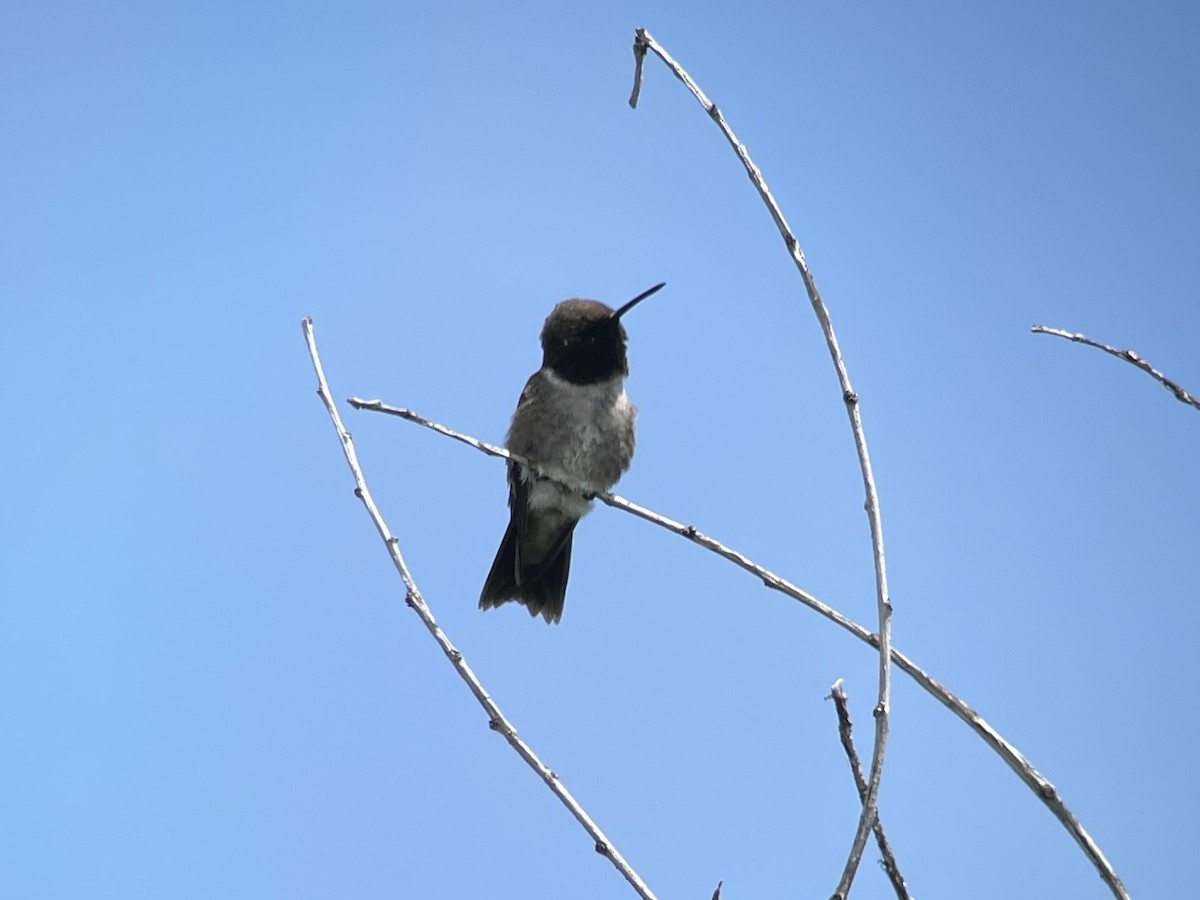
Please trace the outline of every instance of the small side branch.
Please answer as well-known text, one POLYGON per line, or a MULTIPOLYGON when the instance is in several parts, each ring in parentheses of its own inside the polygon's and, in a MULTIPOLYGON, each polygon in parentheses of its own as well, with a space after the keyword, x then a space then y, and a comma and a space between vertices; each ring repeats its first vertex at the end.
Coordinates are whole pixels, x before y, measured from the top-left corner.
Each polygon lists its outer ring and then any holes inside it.
MULTIPOLYGON (((852 737, 852 724, 848 708, 848 699, 842 687, 843 683, 841 678, 832 685, 830 697, 825 698, 834 700, 839 726, 839 734, 842 745, 847 757, 861 802, 866 797, 866 783, 863 776, 860 761, 852 737)), ((899 870, 881 822, 877 815, 873 830, 881 855, 881 865, 888 876, 899 900, 911 900, 904 880, 899 870)))
POLYGON ((318 394, 333 423, 355 483, 355 494, 363 503, 405 584, 407 605, 414 610, 487 715, 489 727, 500 734, 563 804, 593 840, 596 851, 606 857, 644 900, 657 900, 652 892, 562 783, 557 774, 544 764, 527 743, 522 740, 458 650, 437 623, 431 610, 419 591, 400 549, 398 539, 392 535, 371 495, 357 457, 352 438, 344 426, 331 395, 316 346, 312 320, 306 317, 301 324, 318 383, 318 394))
POLYGON ((878 697, 874 712, 875 732, 867 794, 846 864, 832 900, 843 900, 847 897, 874 819, 888 736, 891 686, 890 657, 892 607, 888 589, 880 506, 862 422, 858 395, 852 387, 828 311, 820 295, 800 244, 765 182, 762 174, 717 107, 703 92, 690 76, 644 28, 635 30, 634 52, 637 63, 631 105, 636 106, 642 71, 641 60, 651 50, 689 90, 721 132, 737 156, 771 216, 802 279, 808 298, 822 330, 836 372, 858 455, 865 494, 865 509, 868 517, 877 588, 878 644, 879 653, 878 697))
MULTIPOLYGON (((972 708, 900 651, 892 648, 890 654, 891 662, 977 734, 1027 786, 1060 822, 1097 869, 1100 876, 1118 900, 1129 900, 1129 896, 1117 874, 1095 841, 1062 800, 1053 783, 1043 776, 1015 746, 1009 742, 972 708)), ((870 646, 879 649, 879 639, 876 635, 817 598, 691 525, 686 525, 614 494, 598 493, 596 499, 676 534, 721 557, 750 574, 765 586, 799 602, 870 646)), ((347 402, 357 408, 396 416, 472 447, 490 456, 529 464, 517 455, 432 421, 408 409, 386 405, 383 401, 352 398, 347 402)))
POLYGON ((1099 349, 1117 358, 1130 363, 1152 377, 1170 392, 1180 401, 1200 411, 1200 401, 1179 385, 1154 368, 1131 349, 1121 349, 1095 341, 1082 334, 1035 324, 1031 328, 1031 332, 1056 336, 1099 349))

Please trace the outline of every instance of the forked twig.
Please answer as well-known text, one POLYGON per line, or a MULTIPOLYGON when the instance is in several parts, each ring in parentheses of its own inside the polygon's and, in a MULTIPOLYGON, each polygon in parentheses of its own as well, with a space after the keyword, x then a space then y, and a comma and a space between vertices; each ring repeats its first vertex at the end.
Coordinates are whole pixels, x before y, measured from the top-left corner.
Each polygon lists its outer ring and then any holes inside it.
POLYGON ((312 320, 306 317, 301 323, 318 383, 318 394, 331 418, 356 485, 355 490, 385 544, 406 588, 406 602, 417 614, 454 668, 487 714, 490 728, 501 734, 523 760, 545 783, 594 841, 596 851, 607 857, 643 900, 655 900, 655 896, 562 783, 557 775, 544 764, 528 744, 522 740, 465 660, 440 627, 419 591, 400 549, 398 539, 392 535, 372 497, 359 464, 351 435, 345 428, 331 396, 316 346, 312 320))
MULTIPOLYGON (((862 774, 861 764, 852 737, 852 725, 848 708, 848 700, 842 686, 843 680, 839 679, 831 686, 831 695, 826 699, 833 699, 839 724, 839 736, 849 764, 861 802, 866 793, 866 784, 862 774)), ((899 900, 911 900, 904 880, 897 866, 893 852, 882 826, 881 819, 877 816, 873 829, 882 858, 881 865, 891 882, 899 900)))
POLYGON ((1180 401, 1200 410, 1200 401, 1176 383, 1154 368, 1132 349, 1121 349, 1095 341, 1082 334, 1036 324, 1031 327, 1031 332, 1056 336, 1099 349, 1119 359, 1129 362, 1152 377, 1162 385, 1180 401))
POLYGON ((850 423, 859 460, 865 494, 865 508, 869 521, 877 594, 879 668, 874 740, 867 790, 851 849, 833 898, 837 900, 847 897, 874 820, 888 735, 890 703, 890 657, 892 608, 887 583, 882 523, 878 498, 861 418, 858 395, 853 390, 828 311, 822 300, 800 245, 757 167, 720 112, 688 74, 653 38, 644 28, 635 30, 634 52, 636 63, 634 88, 629 103, 635 107, 639 96, 643 56, 652 50, 693 95, 720 130, 738 157, 768 210, 803 281, 808 298, 820 324, 837 375, 850 423))
MULTIPOLYGON (((1103 880, 1119 900, 1130 900, 1122 882, 1094 840, 1062 800, 1053 784, 1034 768, 1018 749, 1004 738, 973 709, 896 648, 891 649, 891 661, 976 733, 1010 768, 1051 811, 1094 864, 1103 880)), ((727 560, 752 575, 766 586, 803 604, 870 646, 878 648, 878 638, 865 628, 810 594, 692 526, 683 524, 613 494, 601 493, 595 496, 602 503, 629 513, 687 539, 727 560)), ((505 450, 427 419, 408 409, 390 406, 379 401, 351 398, 348 402, 356 408, 397 416, 472 447, 489 456, 528 463, 505 450)))

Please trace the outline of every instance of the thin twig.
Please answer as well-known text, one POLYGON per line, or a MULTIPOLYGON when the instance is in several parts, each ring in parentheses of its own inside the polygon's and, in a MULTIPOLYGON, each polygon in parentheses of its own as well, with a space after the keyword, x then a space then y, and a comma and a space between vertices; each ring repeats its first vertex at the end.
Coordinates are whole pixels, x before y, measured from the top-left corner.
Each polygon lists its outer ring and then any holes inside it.
POLYGON ((1200 410, 1200 401, 1179 385, 1154 368, 1131 349, 1121 349, 1095 341, 1082 334, 1035 324, 1031 328, 1031 332, 1056 336, 1099 349, 1119 359, 1129 362, 1152 377, 1162 385, 1180 401, 1200 410))
MULTIPOLYGON (((866 794, 866 783, 862 775, 861 764, 852 737, 852 725, 848 708, 848 700, 842 686, 843 680, 839 679, 832 685, 830 696, 834 701, 839 724, 839 735, 851 769, 860 800, 864 799, 866 794)), ((904 880, 897 866, 894 855, 882 826, 881 819, 877 815, 873 830, 882 857, 881 864, 891 882, 899 900, 911 900, 904 880)))
MULTIPOLYGON (((874 711, 875 725, 874 741, 867 792, 850 852, 832 900, 838 900, 847 897, 874 819, 888 735, 888 719, 890 707, 890 654, 892 609, 887 583, 882 523, 878 498, 861 418, 858 396, 852 388, 828 311, 822 300, 799 243, 744 145, 739 141, 715 104, 709 100, 690 76, 643 28, 635 31, 635 57, 651 49, 686 86, 720 130, 738 157, 768 210, 802 279, 811 305, 818 319, 837 375, 857 450, 865 493, 865 508, 869 523, 876 578, 879 645, 878 698, 874 711)), ((630 105, 636 105, 638 87, 636 83, 630 105)), ((641 65, 635 70, 635 80, 640 81, 641 65)))
POLYGON ((630 107, 636 109, 640 94, 644 61, 647 50, 647 43, 635 40, 633 50, 635 61, 635 66, 634 83, 629 102, 630 107))
POLYGON ((544 764, 528 744, 522 740, 464 659, 437 623, 429 607, 420 593, 401 552, 398 539, 392 535, 372 497, 359 464, 351 435, 345 428, 333 402, 316 347, 312 320, 306 317, 301 324, 318 382, 318 393, 333 422, 355 482, 355 493, 363 503, 404 582, 407 605, 414 610, 488 716, 489 727, 502 735, 529 767, 542 779, 594 841, 595 850, 606 857, 644 900, 656 900, 653 893, 562 783, 557 775, 544 764))
MULTIPOLYGON (((1053 784, 1034 768, 1019 750, 1005 739, 972 708, 897 649, 892 648, 890 656, 893 663, 975 732, 1031 790, 1060 822, 1096 867, 1102 879, 1119 900, 1130 900, 1122 882, 1095 841, 1062 800, 1053 784)), ((766 586, 799 602, 874 648, 879 648, 878 638, 867 629, 800 588, 690 525, 685 525, 613 494, 598 493, 596 499, 609 506, 625 511, 687 539, 727 560, 752 575, 766 586)), ((431 421, 408 409, 390 406, 379 401, 351 398, 348 402, 356 408, 397 416, 472 447, 490 456, 529 463, 504 449, 431 421)))

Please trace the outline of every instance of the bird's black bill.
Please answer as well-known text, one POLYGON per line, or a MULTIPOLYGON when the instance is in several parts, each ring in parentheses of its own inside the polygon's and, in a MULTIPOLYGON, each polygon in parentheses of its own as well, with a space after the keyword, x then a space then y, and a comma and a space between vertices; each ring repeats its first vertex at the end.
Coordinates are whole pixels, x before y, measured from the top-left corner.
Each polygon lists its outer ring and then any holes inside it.
POLYGON ((666 283, 662 282, 641 293, 618 309, 612 316, 613 319, 619 319, 627 312, 643 300, 652 295, 664 287, 666 283))

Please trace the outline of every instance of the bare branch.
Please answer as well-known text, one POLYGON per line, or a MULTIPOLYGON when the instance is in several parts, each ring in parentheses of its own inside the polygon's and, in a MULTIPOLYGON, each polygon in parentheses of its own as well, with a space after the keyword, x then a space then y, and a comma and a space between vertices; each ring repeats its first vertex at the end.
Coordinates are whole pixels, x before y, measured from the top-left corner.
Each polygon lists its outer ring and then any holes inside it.
MULTIPOLYGON (((894 664, 974 731, 995 752, 1047 807, 1060 822, 1096 867, 1101 877, 1118 899, 1130 900, 1120 879, 1094 840, 1061 799, 1054 785, 1032 766, 1020 751, 1005 739, 973 709, 894 647, 889 655, 894 664)), ((877 636, 814 596, 690 525, 685 525, 611 493, 598 493, 596 499, 609 506, 622 510, 683 537, 727 560, 752 575, 766 586, 798 601, 870 646, 879 648, 877 636)), ((473 447, 490 456, 529 463, 508 451, 431 421, 408 409, 390 406, 379 401, 351 398, 348 402, 356 408, 397 416, 473 447)))
MULTIPOLYGON (((852 725, 848 708, 848 700, 842 686, 843 680, 839 679, 832 685, 830 696, 834 701, 839 724, 839 736, 850 766, 861 802, 866 797, 866 783, 863 777, 859 758, 852 739, 852 725)), ((899 870, 879 817, 877 815, 873 830, 882 856, 881 865, 888 876, 899 900, 911 900, 904 880, 899 870)))
POLYGON ((640 82, 641 60, 647 50, 653 51, 686 86, 720 130, 738 157, 768 210, 802 279, 811 305, 817 317, 836 371, 858 454, 865 494, 865 507, 869 522, 876 577, 879 651, 878 700, 874 711, 875 723, 874 743, 867 792, 851 849, 833 900, 847 897, 874 819, 888 735, 888 718, 890 706, 890 654, 892 609, 887 582, 881 514, 856 392, 852 388, 831 321, 799 243, 744 145, 739 141, 715 104, 709 100, 690 76, 643 28, 635 31, 634 53, 638 63, 631 105, 636 105, 640 82))
POLYGON ((345 428, 333 402, 316 346, 312 319, 304 318, 302 327, 318 383, 318 394, 330 415, 355 482, 355 494, 363 503, 405 584, 407 605, 415 611, 454 668, 486 713, 490 729, 499 733, 563 804, 593 840, 596 851, 608 858, 643 900, 655 900, 655 896, 554 773, 519 736, 463 657, 437 623, 429 607, 420 593, 401 552, 398 539, 392 535, 372 497, 359 464, 351 435, 345 428))
POLYGON ((1200 401, 1176 383, 1154 368, 1131 349, 1121 349, 1092 340, 1081 334, 1036 324, 1031 327, 1031 332, 1056 336, 1099 349, 1119 359, 1129 362, 1152 377, 1161 384, 1180 401, 1200 410, 1200 401))

